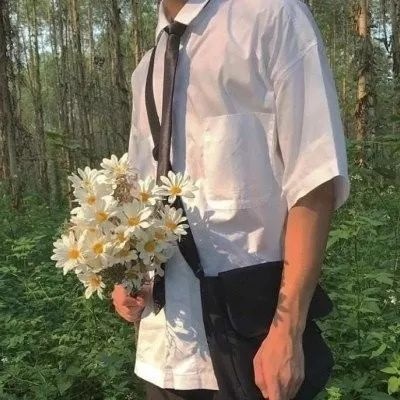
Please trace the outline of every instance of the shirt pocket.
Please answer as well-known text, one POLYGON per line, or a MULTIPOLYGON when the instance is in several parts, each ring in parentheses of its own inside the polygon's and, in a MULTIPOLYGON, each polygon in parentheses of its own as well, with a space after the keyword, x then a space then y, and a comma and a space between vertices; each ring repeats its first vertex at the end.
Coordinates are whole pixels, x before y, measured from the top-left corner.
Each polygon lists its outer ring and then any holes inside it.
POLYGON ((275 113, 252 112, 248 113, 228 114, 204 118, 203 138, 204 191, 208 207, 212 209, 237 209, 250 208, 265 202, 271 194, 274 177, 272 162, 275 145, 275 113))

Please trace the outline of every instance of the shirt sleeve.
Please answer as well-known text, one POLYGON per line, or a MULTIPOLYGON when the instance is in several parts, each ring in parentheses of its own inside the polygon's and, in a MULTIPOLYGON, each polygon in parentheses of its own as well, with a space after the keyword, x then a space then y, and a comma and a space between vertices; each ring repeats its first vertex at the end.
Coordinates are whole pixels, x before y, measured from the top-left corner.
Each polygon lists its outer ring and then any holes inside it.
POLYGON ((286 22, 279 49, 275 49, 277 69, 273 73, 276 113, 276 162, 282 166, 280 183, 289 209, 302 197, 323 183, 333 179, 335 196, 334 205, 335 210, 345 203, 349 195, 350 187, 345 139, 335 84, 320 34, 311 16, 302 8, 295 11, 301 15, 294 15, 286 22))

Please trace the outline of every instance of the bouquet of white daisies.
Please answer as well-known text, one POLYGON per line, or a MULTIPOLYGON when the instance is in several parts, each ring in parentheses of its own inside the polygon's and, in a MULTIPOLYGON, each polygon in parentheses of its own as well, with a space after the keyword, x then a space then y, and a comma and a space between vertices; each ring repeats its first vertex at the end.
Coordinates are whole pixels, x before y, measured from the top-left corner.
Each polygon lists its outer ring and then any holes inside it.
POLYGON ((59 239, 54 242, 54 252, 51 259, 56 261, 56 267, 63 269, 64 274, 73 271, 84 286, 86 299, 96 292, 100 298, 104 298, 104 292, 113 288, 114 284, 121 284, 132 293, 137 292, 157 274, 162 275, 164 271, 161 267, 173 254, 177 247, 177 243, 186 232, 187 224, 181 208, 176 208, 172 206, 177 196, 188 199, 192 198, 197 187, 186 174, 169 172, 167 177, 161 177, 162 185, 157 185, 153 177, 140 178, 135 170, 129 167, 127 152, 119 159, 113 154, 110 159, 103 159, 100 170, 88 168, 78 170, 78 175, 73 174, 67 178, 72 182, 74 201, 79 205, 71 210, 71 217, 59 239))

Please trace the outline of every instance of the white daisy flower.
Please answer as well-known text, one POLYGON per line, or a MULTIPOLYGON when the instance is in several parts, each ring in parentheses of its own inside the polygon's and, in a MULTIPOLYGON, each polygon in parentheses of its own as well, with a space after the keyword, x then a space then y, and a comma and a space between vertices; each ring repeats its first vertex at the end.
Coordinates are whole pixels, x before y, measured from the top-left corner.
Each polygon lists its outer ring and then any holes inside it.
POLYGON ((76 268, 80 265, 86 263, 85 257, 85 253, 83 244, 84 240, 84 235, 80 235, 77 240, 73 231, 69 231, 68 235, 64 235, 54 243, 54 253, 51 257, 51 259, 56 261, 56 267, 63 268, 64 275, 68 272, 76 268))
POLYGON ((168 233, 170 232, 176 235, 180 238, 181 235, 186 235, 187 233, 185 229, 190 225, 182 223, 188 219, 182 215, 184 210, 178 209, 166 205, 163 210, 160 211, 161 221, 162 225, 168 233))
POLYGON ((154 237, 160 244, 163 248, 167 247, 169 243, 176 240, 176 236, 169 230, 163 225, 161 220, 157 220, 152 227, 154 237))
POLYGON ((128 227, 124 225, 119 225, 112 230, 111 234, 113 242, 114 248, 117 252, 123 249, 131 238, 131 236, 128 230, 128 227))
POLYGON ((71 209, 71 214, 76 214, 77 218, 74 222, 79 222, 79 220, 83 220, 87 225, 92 226, 101 226, 110 227, 111 223, 109 219, 114 216, 118 213, 118 204, 116 200, 111 196, 104 196, 93 204, 92 206, 86 206, 78 207, 72 210, 71 209))
POLYGON ((187 175, 180 172, 175 174, 172 170, 168 172, 168 177, 162 176, 161 175, 160 179, 164 184, 157 189, 157 194, 164 196, 168 196, 168 202, 171 203, 175 202, 177 196, 189 198, 195 198, 193 191, 198 190, 198 187, 193 184, 191 180, 187 175))
POLYGON ((86 273, 80 274, 78 276, 79 279, 84 285, 86 287, 85 294, 86 299, 90 298, 91 297, 93 293, 97 292, 98 297, 102 299, 104 298, 103 291, 105 287, 105 285, 103 281, 101 276, 90 272, 86 273))
POLYGON ((108 178, 112 178, 116 179, 122 176, 125 176, 128 172, 129 167, 128 162, 128 153, 126 153, 119 159, 113 154, 110 159, 104 158, 102 163, 100 164, 104 171, 104 173, 108 178))
POLYGON ((86 251, 87 257, 87 263, 91 268, 93 270, 101 270, 102 268, 106 268, 113 264, 112 250, 113 248, 112 239, 108 235, 104 235, 98 231, 96 232, 87 231, 84 241, 84 247, 86 251))
POLYGON ((85 169, 83 170, 79 168, 77 169, 78 175, 74 173, 67 178, 72 182, 72 186, 73 186, 75 190, 80 189, 92 190, 94 183, 100 179, 100 183, 102 179, 101 177, 102 173, 96 169, 92 169, 89 167, 85 167, 85 169))
POLYGON ((91 267, 87 261, 85 264, 81 264, 74 269, 75 274, 77 275, 90 272, 92 273, 94 272, 98 272, 103 269, 103 267, 99 268, 93 268, 92 265, 91 267))
POLYGON ((112 195, 114 190, 112 185, 106 184, 97 179, 92 184, 91 188, 86 188, 82 187, 75 189, 74 193, 75 199, 74 201, 79 203, 82 206, 92 206, 99 202, 101 198, 112 195))
POLYGON ((114 257, 115 263, 119 263, 123 264, 123 263, 135 260, 137 260, 138 256, 136 251, 134 249, 130 249, 128 245, 123 248, 115 252, 114 253, 114 257))
POLYGON ((143 263, 147 265, 150 265, 154 256, 159 254, 163 249, 163 244, 155 238, 152 230, 148 231, 141 231, 138 236, 137 249, 140 259, 142 259, 143 263))
POLYGON ((127 226, 127 233, 134 233, 138 232, 142 228, 148 228, 150 225, 149 219, 153 212, 153 210, 149 207, 147 207, 139 202, 139 201, 135 199, 129 203, 124 203, 122 206, 122 211, 118 215, 123 225, 127 226))
POLYGON ((137 192, 135 195, 142 203, 147 204, 154 205, 159 198, 159 197, 156 193, 156 184, 155 179, 151 177, 148 177, 144 180, 140 180, 138 181, 139 189, 138 187, 137 192))
POLYGON ((83 217, 82 212, 79 207, 78 209, 77 207, 77 214, 72 216, 70 220, 70 221, 72 225, 70 228, 76 235, 81 235, 86 231, 88 231, 95 232, 99 230, 99 228, 90 223, 87 222, 83 217))

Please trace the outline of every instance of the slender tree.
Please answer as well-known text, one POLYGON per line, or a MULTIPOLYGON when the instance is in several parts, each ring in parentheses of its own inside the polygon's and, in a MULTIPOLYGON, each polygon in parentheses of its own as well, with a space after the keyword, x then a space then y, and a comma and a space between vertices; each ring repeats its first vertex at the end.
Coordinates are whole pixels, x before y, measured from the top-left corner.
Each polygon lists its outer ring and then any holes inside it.
POLYGON ((118 136, 120 136, 122 145, 126 145, 128 140, 128 136, 130 121, 130 105, 125 72, 123 64, 124 63, 124 59, 121 42, 122 29, 121 18, 121 10, 117 0, 111 0, 109 9, 110 21, 110 33, 111 63, 112 83, 116 89, 115 100, 113 107, 117 120, 115 126, 119 127, 116 132, 118 136))
POLYGON ((90 129, 88 108, 89 104, 88 92, 86 78, 85 62, 82 45, 80 18, 80 9, 77 0, 69 0, 69 17, 72 40, 72 44, 73 52, 71 53, 72 57, 74 88, 75 111, 78 116, 80 136, 86 158, 91 166, 94 162, 94 152, 95 148, 93 135, 90 129))
POLYGON ((358 161, 361 164, 365 162, 362 143, 368 135, 369 130, 372 126, 370 117, 371 113, 373 96, 372 95, 372 80, 373 62, 374 58, 373 49, 371 38, 371 27, 370 4, 369 0, 357 0, 355 7, 355 12, 356 32, 359 44, 357 55, 357 102, 355 115, 356 123, 356 138, 360 143, 358 161))
POLYGON ((400 127, 400 0, 391 0, 391 15, 392 37, 392 45, 393 67, 393 87, 394 91, 393 102, 393 108, 395 120, 393 125, 393 129, 396 133, 400 127))
POLYGON ((11 60, 9 56, 9 52, 11 44, 10 39, 10 32, 11 30, 9 12, 9 5, 8 1, 4 0, 0 2, 0 169, 0 179, 8 182, 9 190, 12 199, 12 203, 15 208, 19 208, 21 199, 20 186, 20 173, 18 165, 16 140, 18 123, 11 91, 9 84, 13 78, 11 74, 12 68, 11 60))

